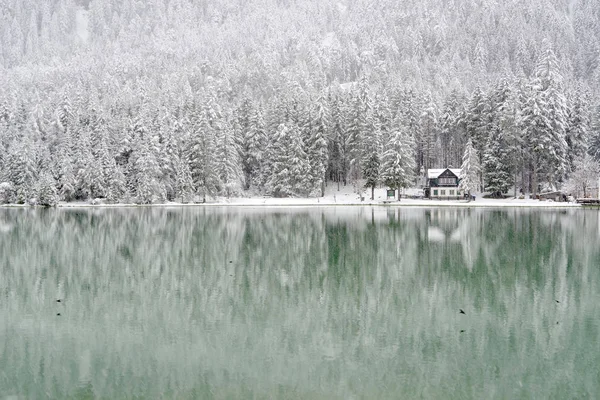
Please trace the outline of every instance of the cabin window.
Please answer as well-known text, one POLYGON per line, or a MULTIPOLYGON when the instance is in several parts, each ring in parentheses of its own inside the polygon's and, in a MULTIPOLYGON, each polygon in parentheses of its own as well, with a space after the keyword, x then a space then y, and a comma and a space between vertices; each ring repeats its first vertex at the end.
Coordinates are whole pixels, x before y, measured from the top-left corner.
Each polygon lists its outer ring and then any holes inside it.
POLYGON ((455 185, 456 183, 456 182, 455 178, 449 177, 442 177, 444 178, 439 178, 439 184, 442 185, 455 185))
POLYGON ((454 190, 450 190, 449 193, 452 197, 454 194, 454 190))
POLYGON ((437 196, 438 194, 438 190, 434 190, 433 193, 434 196, 437 196))
POLYGON ((445 190, 442 190, 440 191, 442 196, 446 195, 445 194, 445 190))

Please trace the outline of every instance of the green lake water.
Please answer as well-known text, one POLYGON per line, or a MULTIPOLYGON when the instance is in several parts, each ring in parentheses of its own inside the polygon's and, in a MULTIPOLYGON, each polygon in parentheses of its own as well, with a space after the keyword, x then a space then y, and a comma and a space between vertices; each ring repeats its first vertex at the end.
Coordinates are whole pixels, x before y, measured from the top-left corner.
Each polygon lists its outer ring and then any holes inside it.
POLYGON ((86 398, 247 399, 583 399, 600 397, 600 213, 596 210, 485 209, 334 207, 330 208, 265 208, 0 209, 0 399, 86 398))

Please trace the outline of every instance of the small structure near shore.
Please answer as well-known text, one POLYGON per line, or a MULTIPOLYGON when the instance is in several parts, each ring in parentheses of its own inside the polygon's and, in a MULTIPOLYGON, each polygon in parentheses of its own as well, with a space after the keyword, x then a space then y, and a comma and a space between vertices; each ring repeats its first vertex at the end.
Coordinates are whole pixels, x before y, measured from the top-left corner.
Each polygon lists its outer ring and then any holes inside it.
POLYGON ((547 201, 564 202, 568 201, 568 194, 564 193, 560 191, 551 191, 553 192, 540 193, 538 196, 540 201, 547 201))
POLYGON ((600 206, 600 199, 594 198, 578 198, 576 201, 577 203, 582 205, 585 206, 596 206, 596 207, 600 206))
POLYGON ((424 189, 425 198, 441 200, 456 200, 464 198, 464 190, 459 187, 461 175, 461 169, 454 169, 447 168, 443 169, 429 169, 427 175, 427 185, 424 189))

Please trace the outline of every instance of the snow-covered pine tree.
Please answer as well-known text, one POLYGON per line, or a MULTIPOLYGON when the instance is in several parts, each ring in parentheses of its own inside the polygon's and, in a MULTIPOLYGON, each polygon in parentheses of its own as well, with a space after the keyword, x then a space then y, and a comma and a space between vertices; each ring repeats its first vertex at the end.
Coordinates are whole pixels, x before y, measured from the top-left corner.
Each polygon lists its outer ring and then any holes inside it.
POLYGON ((484 174, 485 190, 491 193, 493 197, 498 197, 509 190, 513 182, 513 178, 510 160, 511 153, 501 131, 495 128, 488 137, 487 143, 482 161, 484 174))
POLYGON ((315 103, 315 108, 312 113, 314 119, 311 124, 311 134, 309 138, 308 153, 307 154, 310 166, 311 195, 315 195, 324 196, 325 192, 326 177, 326 173, 328 158, 328 142, 330 126, 330 115, 327 100, 322 93, 315 103))
POLYGON ((470 195, 475 192, 479 191, 481 184, 480 178, 481 174, 481 168, 477 151, 474 147, 471 139, 468 139, 465 148, 463 156, 463 161, 461 167, 461 179, 459 185, 460 188, 470 195))
POLYGON ((314 188, 311 181, 310 166, 308 155, 305 150, 305 144, 302 139, 302 135, 300 130, 296 125, 292 124, 290 127, 289 136, 290 143, 287 149, 287 156, 291 189, 293 195, 299 197, 308 197, 314 188))
POLYGON ((242 186, 242 169, 239 160, 239 150, 235 142, 233 129, 226 122, 222 129, 220 137, 218 139, 216 151, 216 166, 218 173, 219 180, 221 184, 221 193, 228 198, 233 195, 239 194, 242 186))
POLYGON ((438 114, 437 106, 431 98, 428 95, 424 102, 424 106, 419 119, 420 129, 421 135, 418 147, 422 153, 423 166, 426 170, 438 165, 441 151, 438 140, 439 133, 438 114))
POLYGON ((75 118, 73 112, 73 108, 69 97, 66 90, 63 94, 62 100, 59 108, 57 112, 58 121, 63 131, 71 129, 71 133, 75 127, 75 118))
POLYGON ((368 81, 366 76, 362 76, 358 86, 358 90, 354 95, 351 101, 352 106, 350 110, 348 124, 348 143, 347 147, 349 156, 349 178, 357 188, 363 185, 358 185, 363 178, 362 173, 363 172, 362 161, 364 161, 364 149, 366 137, 372 134, 374 130, 373 105, 368 81))
POLYGON ((347 142, 347 133, 345 115, 341 109, 341 102, 339 98, 335 98, 332 102, 331 114, 332 122, 331 134, 329 142, 329 168, 328 166, 330 180, 337 182, 339 188, 340 183, 346 184, 348 165, 347 142))
POLYGON ((600 103, 594 108, 594 112, 592 117, 591 126, 589 134, 589 142, 588 153, 598 162, 600 162, 600 103))
POLYGON ((395 121, 393 129, 390 133, 388 142, 386 143, 385 150, 382 156, 381 171, 380 177, 384 184, 388 186, 392 189, 398 189, 398 200, 400 200, 400 188, 407 187, 412 184, 415 176, 415 144, 412 135, 408 132, 406 127, 399 121, 395 121))
POLYGON ((99 165, 101 166, 104 185, 104 197, 111 203, 115 203, 119 201, 126 192, 126 180, 124 175, 120 168, 117 164, 114 157, 111 156, 106 142, 100 146, 99 157, 99 165))
POLYGON ((192 175, 183 149, 180 149, 175 155, 173 162, 173 166, 175 175, 174 186, 174 200, 178 200, 184 203, 188 203, 192 198, 194 192, 192 175))
POLYGON ((53 207, 57 205, 59 200, 58 192, 56 188, 56 183, 50 172, 51 171, 46 170, 41 172, 39 179, 36 185, 36 196, 37 204, 41 206, 49 207, 53 207))
POLYGON ((379 182, 380 168, 380 158, 378 152, 368 151, 365 161, 363 161, 363 174, 365 181, 365 188, 371 188, 371 200, 374 200, 374 191, 377 186, 379 182))
POLYGON ((420 118, 424 107, 421 100, 412 89, 407 89, 402 92, 400 103, 400 107, 396 112, 394 121, 400 121, 412 136, 415 143, 415 169, 414 173, 416 177, 424 167, 424 162, 422 145, 423 141, 423 134, 420 123, 420 118))
POLYGON ((268 170, 269 174, 265 186, 266 191, 275 197, 287 197, 293 194, 292 179, 289 161, 289 154, 288 150, 291 146, 290 130, 285 124, 281 124, 273 136, 268 151, 268 155, 269 165, 268 170))
POLYGON ((527 102, 522 110, 522 117, 525 129, 531 160, 532 189, 534 196, 538 193, 539 180, 554 185, 564 176, 568 164, 566 156, 567 143, 565 138, 566 116, 566 99, 563 93, 562 83, 563 81, 555 55, 548 41, 543 41, 542 50, 536 69, 534 77, 529 85, 527 102))
POLYGON ((8 178, 14 190, 16 203, 20 204, 24 204, 35 194, 34 185, 37 179, 36 160, 36 152, 35 145, 31 140, 30 135, 25 135, 22 140, 13 142, 10 147, 7 159, 7 163, 8 167, 7 172, 8 178))
POLYGON ((565 184, 565 189, 570 193, 577 197, 597 197, 598 193, 596 192, 592 193, 590 188, 597 188, 598 182, 600 175, 600 163, 588 154, 584 154, 575 160, 574 165, 574 169, 569 178, 565 184))
POLYGON ((581 159, 588 149, 588 133, 590 121, 587 106, 590 100, 590 95, 578 85, 568 98, 567 119, 567 123, 565 131, 565 138, 567 145, 568 172, 575 171, 575 159, 581 159))
POLYGON ((260 173, 260 167, 265 144, 264 123, 261 109, 253 105, 249 98, 246 98, 240 107, 238 119, 237 123, 239 127, 240 159, 244 176, 244 187, 247 191, 253 184, 258 184, 258 177, 260 173))
POLYGON ((57 172, 57 185, 60 199, 66 201, 70 201, 75 199, 76 185, 75 173, 70 151, 68 150, 64 153, 60 152, 56 154, 55 169, 57 172))
MULTIPOLYGON (((6 173, 7 165, 6 167, 7 157, 7 152, 4 143, 0 139, 0 183, 5 181, 7 180, 6 173)), ((2 128, 0 126, 0 137, 4 135, 4 132, 1 131, 2 128)))
POLYGON ((515 131, 511 125, 511 94, 508 82, 502 80, 494 89, 489 97, 490 107, 490 115, 487 128, 488 136, 482 162, 485 189, 493 194, 492 195, 497 196, 508 191, 513 183, 513 154, 517 149, 513 148, 512 135, 515 131))
POLYGON ((202 107, 192 119, 192 127, 187 157, 196 193, 200 195, 205 202, 207 196, 214 196, 218 191, 220 184, 216 166, 216 140, 217 132, 216 123, 217 114, 214 109, 215 105, 211 97, 207 97, 202 107))
POLYGON ((487 130, 490 118, 489 113, 489 104, 488 100, 480 87, 476 87, 470 99, 467 111, 466 121, 467 137, 471 139, 473 146, 481 159, 483 156, 487 140, 488 131, 487 130))
POLYGON ((174 185, 175 175, 173 163, 175 158, 176 146, 175 132, 176 118, 172 113, 165 113, 161 112, 159 117, 155 117, 154 125, 156 130, 153 135, 158 144, 157 154, 156 155, 160 170, 160 181, 164 188, 167 201, 174 200, 174 185))
POLYGON ((158 146, 154 139, 149 137, 145 132, 136 137, 136 142, 134 143, 133 166, 133 172, 135 175, 135 185, 132 192, 134 194, 136 203, 141 204, 151 204, 164 201, 166 196, 164 187, 160 181, 160 177, 161 173, 155 150, 158 146))
POLYGON ((77 135, 72 152, 74 156, 75 198, 82 200, 93 198, 103 192, 103 187, 102 176, 93 156, 91 147, 89 127, 82 127, 77 135))
POLYGON ((445 167, 456 166, 460 164, 462 156, 462 150, 465 141, 464 134, 461 130, 461 119, 463 111, 461 105, 464 101, 460 97, 457 91, 453 90, 447 98, 444 104, 440 119, 441 164, 445 167))

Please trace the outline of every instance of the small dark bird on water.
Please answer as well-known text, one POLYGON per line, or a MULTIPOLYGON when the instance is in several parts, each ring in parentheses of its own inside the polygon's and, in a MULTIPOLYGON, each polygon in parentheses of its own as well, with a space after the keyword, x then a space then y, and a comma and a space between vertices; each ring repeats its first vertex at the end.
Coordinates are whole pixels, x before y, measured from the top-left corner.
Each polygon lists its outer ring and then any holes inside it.
POLYGON ((465 331, 466 330, 461 330, 460 333, 464 333, 465 331))
POLYGON ((232 260, 230 260, 229 263, 232 263, 232 260))
POLYGON ((459 313, 461 314, 465 314, 466 316, 466 313, 461 309, 459 309, 459 313))
POLYGON ((57 299, 56 302, 61 303, 61 299, 57 299))
POLYGON ((61 316, 61 314, 59 313, 55 314, 58 316, 61 316))
POLYGON ((555 299, 556 303, 560 303, 560 301, 556 300, 555 299))

